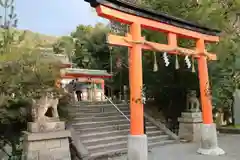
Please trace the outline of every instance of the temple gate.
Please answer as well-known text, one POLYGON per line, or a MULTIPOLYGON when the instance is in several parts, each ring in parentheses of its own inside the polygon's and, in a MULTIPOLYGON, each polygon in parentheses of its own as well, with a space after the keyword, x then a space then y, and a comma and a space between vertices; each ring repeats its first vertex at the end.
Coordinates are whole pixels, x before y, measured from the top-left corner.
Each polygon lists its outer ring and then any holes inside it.
POLYGON ((120 36, 109 34, 108 37, 108 44, 113 45, 124 46, 130 48, 129 59, 129 70, 130 92, 130 110, 131 114, 130 117, 131 122, 130 127, 130 133, 128 141, 128 160, 147 160, 147 138, 144 134, 143 119, 144 116, 142 98, 142 50, 149 50, 162 52, 166 52, 170 54, 177 54, 187 56, 191 56, 197 59, 198 63, 198 69, 200 85, 200 90, 202 114, 203 120, 201 138, 201 146, 197 153, 204 154, 219 155, 224 154, 224 151, 218 147, 216 129, 212 116, 212 111, 211 96, 209 88, 209 82, 207 60, 217 60, 216 54, 206 51, 205 43, 214 43, 219 41, 219 37, 220 31, 199 26, 190 22, 163 14, 144 9, 129 3, 127 3, 121 0, 84 0, 91 4, 91 6, 95 8, 99 16, 115 21, 130 25, 130 32, 125 36, 120 36), (168 37, 168 44, 162 44, 146 41, 144 37, 141 36, 142 28, 166 33, 168 37), (178 37, 182 37, 195 40, 197 46, 193 49, 182 48, 178 46, 178 37))
MULTIPOLYGON (((82 101, 106 101, 104 87, 105 89, 105 79, 110 78, 113 76, 105 71, 107 70, 94 70, 86 69, 74 68, 72 64, 67 56, 62 54, 44 54, 44 56, 46 56, 59 60, 61 64, 60 74, 60 78, 61 79, 57 80, 56 85, 59 87, 65 88, 72 80, 75 80, 77 84, 81 84, 82 97, 82 101)), ((74 95, 77 100, 75 92, 74 94, 74 95)))
POLYGON ((82 97, 82 101, 90 101, 88 102, 97 101, 106 101, 105 92, 104 93, 105 83, 105 79, 110 78, 113 76, 105 71, 107 70, 92 70, 88 69, 70 68, 65 68, 60 70, 61 74, 62 84, 64 81, 66 85, 67 84, 71 81, 77 79, 78 80, 74 83, 81 84, 82 97))

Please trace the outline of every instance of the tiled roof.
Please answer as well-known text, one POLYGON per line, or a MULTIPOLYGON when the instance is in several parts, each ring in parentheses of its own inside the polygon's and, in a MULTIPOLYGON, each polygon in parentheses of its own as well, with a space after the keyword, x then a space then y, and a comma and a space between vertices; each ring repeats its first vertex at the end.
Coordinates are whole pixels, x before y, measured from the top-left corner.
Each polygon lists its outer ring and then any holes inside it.
POLYGON ((111 76, 111 74, 110 74, 105 70, 94 70, 86 69, 70 68, 64 68, 66 69, 62 69, 61 72, 64 73, 75 74, 73 73, 80 74, 92 75, 99 76, 97 75, 102 76, 111 76))

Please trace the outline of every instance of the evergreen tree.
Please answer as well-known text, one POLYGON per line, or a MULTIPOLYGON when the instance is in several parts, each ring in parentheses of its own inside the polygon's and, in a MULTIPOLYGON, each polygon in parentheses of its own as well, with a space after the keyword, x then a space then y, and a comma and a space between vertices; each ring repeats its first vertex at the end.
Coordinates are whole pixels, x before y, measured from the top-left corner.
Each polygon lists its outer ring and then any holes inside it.
POLYGON ((16 29, 18 21, 17 16, 17 15, 15 12, 14 0, 0 0, 0 9, 3 9, 3 15, 0 15, 0 51, 1 53, 8 52, 10 45, 16 45, 20 43, 24 38, 25 32, 24 32, 20 34, 19 33, 16 29))

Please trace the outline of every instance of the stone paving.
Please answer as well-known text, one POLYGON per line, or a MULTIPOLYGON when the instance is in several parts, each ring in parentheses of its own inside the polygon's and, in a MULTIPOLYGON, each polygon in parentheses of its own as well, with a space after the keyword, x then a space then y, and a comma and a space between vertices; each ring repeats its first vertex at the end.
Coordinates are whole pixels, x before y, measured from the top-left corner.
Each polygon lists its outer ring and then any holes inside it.
MULTIPOLYGON (((152 150, 150 154, 149 152, 149 160, 240 160, 240 135, 225 135, 221 134, 220 136, 219 134, 219 145, 226 153, 226 155, 220 156, 205 156, 197 154, 196 152, 199 146, 200 145, 187 143, 185 144, 178 144, 170 145, 154 148, 152 150)), ((122 155, 124 156, 112 158, 108 158, 108 160, 127 160, 127 159, 126 155, 122 155)))

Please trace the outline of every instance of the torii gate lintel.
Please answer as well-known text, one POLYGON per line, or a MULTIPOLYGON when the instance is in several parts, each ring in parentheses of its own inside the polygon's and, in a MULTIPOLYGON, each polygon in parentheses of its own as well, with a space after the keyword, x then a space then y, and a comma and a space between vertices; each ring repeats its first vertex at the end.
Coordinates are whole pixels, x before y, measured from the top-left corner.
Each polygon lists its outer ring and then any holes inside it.
POLYGON ((200 55, 204 55, 205 56, 210 60, 217 60, 217 58, 216 54, 208 52, 204 49, 204 51, 200 52, 201 51, 197 49, 197 46, 196 49, 191 49, 179 47, 177 45, 177 35, 173 33, 168 33, 168 44, 162 44, 154 42, 146 41, 144 37, 141 37, 139 40, 135 41, 132 38, 131 34, 127 34, 125 37, 111 34, 108 35, 107 40, 108 44, 112 45, 123 46, 131 48, 133 43, 138 44, 142 44, 142 46, 141 46, 143 50, 149 50, 156 51, 167 52, 170 54, 180 54, 184 55, 193 56, 198 59, 200 55))

